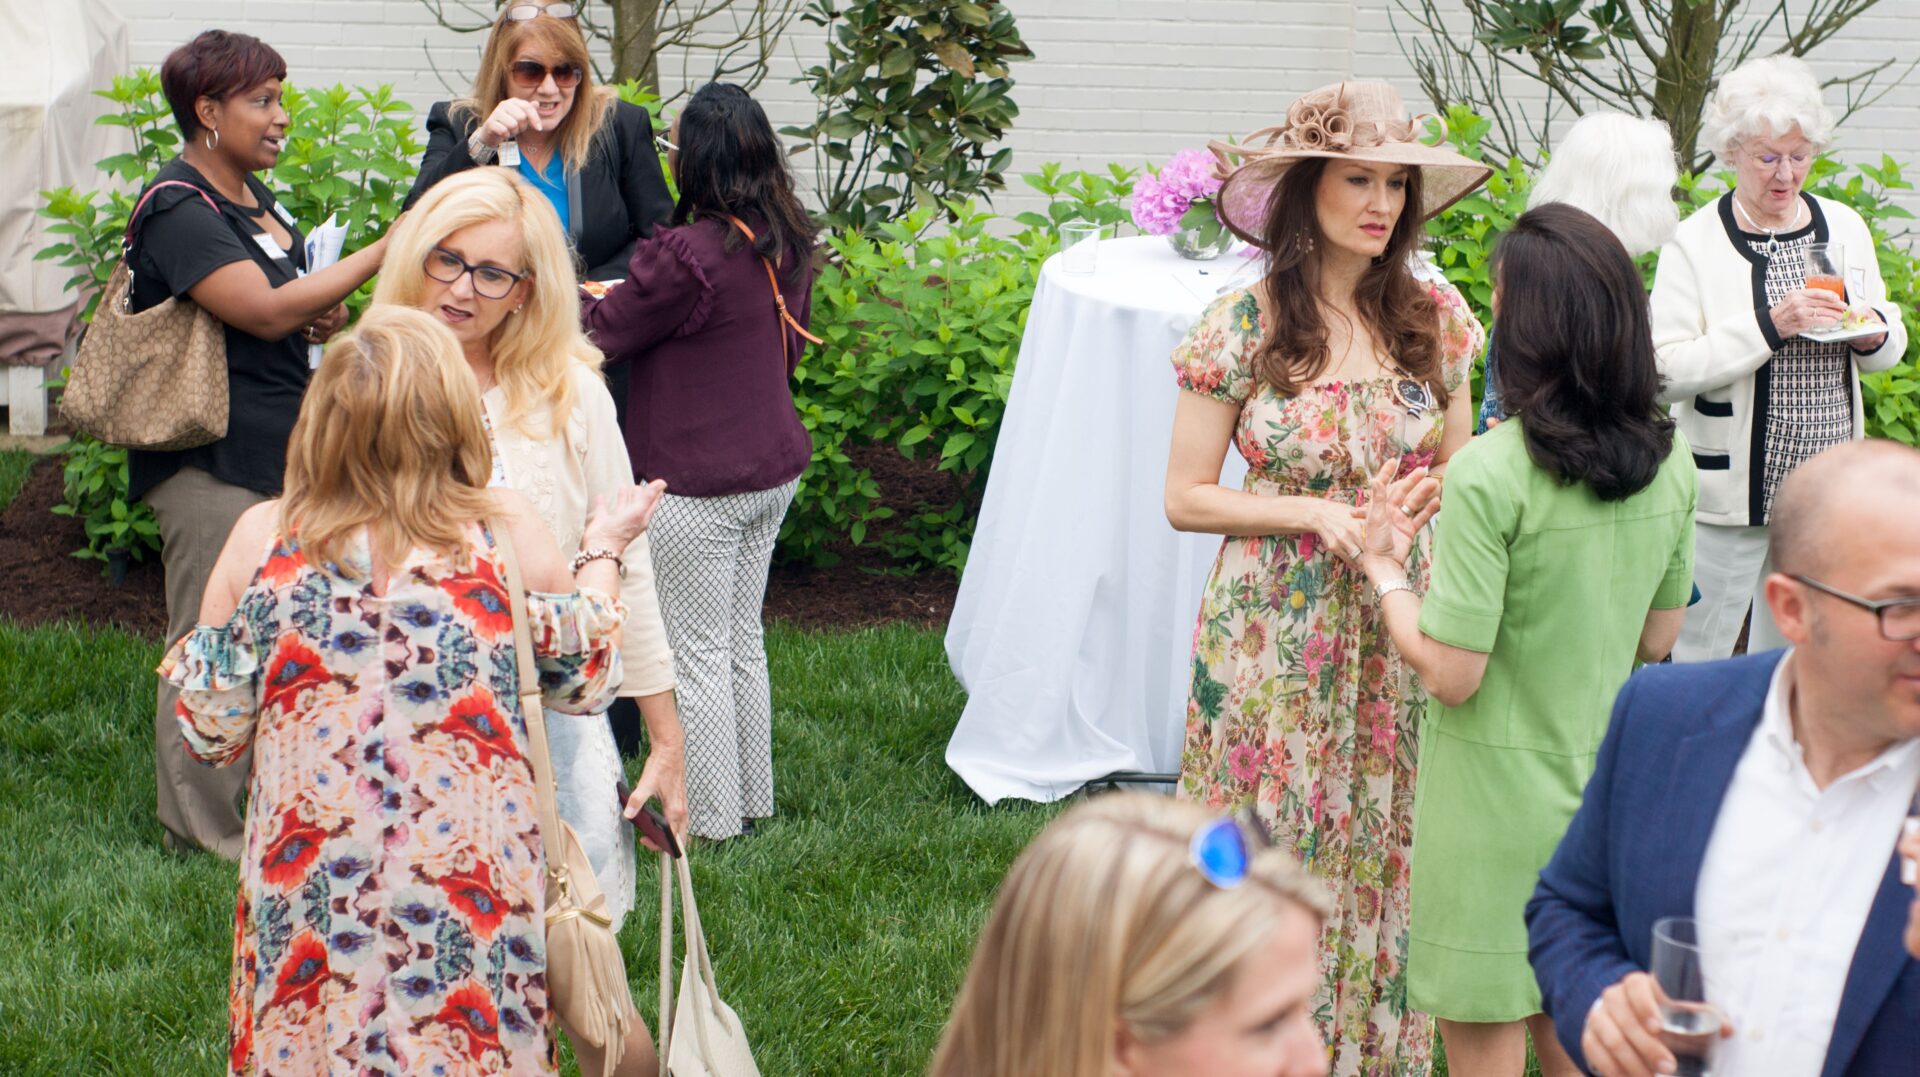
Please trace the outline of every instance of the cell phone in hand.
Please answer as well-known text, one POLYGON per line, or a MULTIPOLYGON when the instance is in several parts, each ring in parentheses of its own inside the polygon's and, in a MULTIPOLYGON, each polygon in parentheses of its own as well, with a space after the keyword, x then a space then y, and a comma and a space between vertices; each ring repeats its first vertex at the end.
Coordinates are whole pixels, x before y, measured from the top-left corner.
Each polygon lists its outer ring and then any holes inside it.
MULTIPOLYGON (((640 812, 629 821, 640 835, 676 859, 682 856, 681 848, 664 816, 649 803, 642 805, 640 812)), ((617 782, 616 788, 620 809, 624 815, 625 808, 631 796, 631 789, 623 782, 617 782)))

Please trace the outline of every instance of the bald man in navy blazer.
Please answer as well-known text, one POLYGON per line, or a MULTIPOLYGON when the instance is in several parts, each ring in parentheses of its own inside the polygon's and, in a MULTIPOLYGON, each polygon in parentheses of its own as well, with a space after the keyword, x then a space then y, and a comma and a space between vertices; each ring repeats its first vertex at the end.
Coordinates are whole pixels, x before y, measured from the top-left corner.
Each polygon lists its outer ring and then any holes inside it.
POLYGON ((1659 1031, 1657 986, 1648 972, 1654 922, 1667 916, 1694 917, 1702 924, 1709 999, 1725 1014, 1714 1070, 1729 1077, 1911 1077, 1920 1074, 1920 965, 1903 943, 1916 891, 1903 881, 1896 846, 1920 786, 1920 451, 1888 442, 1854 442, 1818 454, 1784 480, 1775 503, 1765 596, 1791 649, 1713 663, 1645 668, 1623 687, 1584 800, 1527 908, 1531 962, 1561 1042, 1587 1072, 1616 1077, 1674 1073, 1677 1060, 1659 1031))

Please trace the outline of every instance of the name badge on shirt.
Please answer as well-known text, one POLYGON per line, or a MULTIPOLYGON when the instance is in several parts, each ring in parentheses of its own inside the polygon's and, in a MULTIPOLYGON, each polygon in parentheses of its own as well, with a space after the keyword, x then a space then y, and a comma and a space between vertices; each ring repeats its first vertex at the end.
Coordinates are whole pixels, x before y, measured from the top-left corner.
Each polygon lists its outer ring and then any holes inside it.
POLYGON ((264 252, 273 258, 284 261, 289 259, 289 253, 280 247, 275 239, 269 234, 263 232, 252 236, 253 240, 259 245, 264 252))
POLYGON ((272 208, 276 215, 291 229, 295 227, 295 222, 293 217, 284 205, 276 202, 272 208))

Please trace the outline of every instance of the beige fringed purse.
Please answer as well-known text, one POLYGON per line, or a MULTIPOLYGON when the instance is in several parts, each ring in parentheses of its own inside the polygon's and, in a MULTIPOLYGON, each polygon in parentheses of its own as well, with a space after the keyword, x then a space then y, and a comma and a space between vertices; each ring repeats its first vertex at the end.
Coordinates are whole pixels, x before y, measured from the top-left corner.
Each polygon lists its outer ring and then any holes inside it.
POLYGON ((491 528, 505 568, 513 622, 521 704, 527 732, 547 868, 545 904, 546 980, 549 1004, 571 1030, 593 1046, 605 1048, 603 1077, 611 1077, 622 1052, 630 1023, 641 1019, 630 995, 624 964, 607 906, 588 858, 574 830, 558 819, 552 768, 526 606, 526 594, 514 549, 504 523, 496 521, 491 528))

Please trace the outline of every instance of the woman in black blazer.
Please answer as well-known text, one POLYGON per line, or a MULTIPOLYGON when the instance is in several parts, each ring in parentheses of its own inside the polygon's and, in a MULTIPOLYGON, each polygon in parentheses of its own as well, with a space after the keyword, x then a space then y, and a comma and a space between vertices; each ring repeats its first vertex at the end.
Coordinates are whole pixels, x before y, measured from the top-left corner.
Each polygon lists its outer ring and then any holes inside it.
MULTIPOLYGON (((427 118, 428 144, 407 207, 443 177, 484 163, 511 166, 551 200, 567 228, 582 280, 624 278, 634 243, 670 214, 674 204, 660 169, 650 116, 644 109, 619 100, 610 88, 593 86, 587 45, 568 4, 516 3, 504 7, 488 38, 471 95, 455 101, 434 103, 427 118), (520 160, 502 160, 501 145, 512 141, 520 160)), ((615 401, 624 405, 625 394, 616 390, 615 401)))

